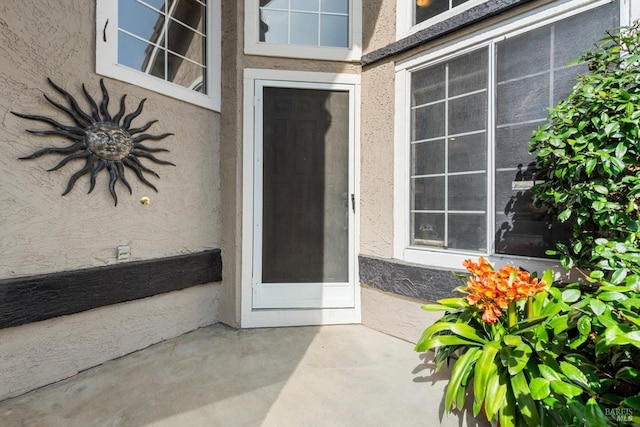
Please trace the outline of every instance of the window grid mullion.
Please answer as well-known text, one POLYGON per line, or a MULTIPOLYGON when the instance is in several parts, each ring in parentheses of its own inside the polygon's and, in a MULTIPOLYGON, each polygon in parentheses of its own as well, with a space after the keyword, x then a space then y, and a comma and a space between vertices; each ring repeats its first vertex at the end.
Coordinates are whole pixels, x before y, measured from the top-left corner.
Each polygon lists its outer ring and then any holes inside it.
POLYGON ((486 245, 486 251, 487 255, 493 255, 495 252, 495 213, 496 209, 495 200, 495 185, 496 181, 495 160, 495 137, 496 115, 495 111, 496 107, 497 86, 496 65, 496 53, 495 44, 491 43, 488 47, 487 57, 487 66, 488 70, 487 77, 487 132, 486 137, 487 163, 487 209, 486 222, 487 226, 486 245))
POLYGON ((449 205, 449 196, 448 187, 449 179, 448 175, 449 171, 449 158, 448 154, 449 148, 449 138, 448 134, 449 130, 449 66, 448 62, 445 67, 445 112, 444 116, 445 120, 444 127, 445 148, 444 159, 444 169, 445 173, 444 180, 444 236, 444 243, 443 241, 444 248, 448 248, 449 236, 449 215, 448 211, 449 205))

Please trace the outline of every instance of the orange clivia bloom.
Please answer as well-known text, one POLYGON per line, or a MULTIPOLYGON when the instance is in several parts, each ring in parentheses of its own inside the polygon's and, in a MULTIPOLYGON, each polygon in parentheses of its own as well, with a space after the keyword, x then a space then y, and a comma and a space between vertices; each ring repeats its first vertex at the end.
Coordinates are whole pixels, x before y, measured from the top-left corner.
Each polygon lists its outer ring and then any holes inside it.
POLYGON ((490 263, 484 257, 480 257, 477 263, 469 259, 464 261, 463 266, 472 274, 467 281, 467 287, 463 290, 467 295, 468 304, 475 305, 483 311, 482 320, 487 323, 496 323, 512 301, 517 301, 537 294, 545 289, 547 283, 536 278, 532 279, 529 273, 511 265, 507 265, 496 271, 490 263))

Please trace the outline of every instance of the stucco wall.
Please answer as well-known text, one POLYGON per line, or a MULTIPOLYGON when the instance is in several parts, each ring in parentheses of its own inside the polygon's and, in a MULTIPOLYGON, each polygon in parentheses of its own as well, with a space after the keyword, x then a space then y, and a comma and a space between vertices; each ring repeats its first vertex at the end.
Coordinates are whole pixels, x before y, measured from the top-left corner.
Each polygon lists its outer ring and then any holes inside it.
MULTIPOLYGON (((108 172, 100 171, 94 191, 88 195, 89 175, 79 179, 71 192, 62 197, 70 177, 85 164, 78 159, 53 172, 45 171, 57 164, 63 156, 47 155, 31 160, 17 160, 41 148, 69 145, 63 138, 28 134, 25 129, 49 129, 48 125, 15 117, 9 111, 53 117, 63 124, 72 124, 71 119, 44 100, 44 93, 65 105, 65 100, 47 84, 47 77, 71 93, 83 109, 89 109, 80 89, 83 82, 94 97, 100 99, 99 76, 95 74, 95 0, 71 0, 63 2, 24 1, 0 3, 0 142, 3 148, 0 163, 0 279, 100 266, 115 263, 117 245, 131 245, 131 260, 150 259, 220 247, 221 242, 219 114, 175 99, 107 78, 105 82, 111 98, 111 113, 115 114, 121 94, 127 94, 126 113, 133 112, 142 98, 148 98, 142 114, 132 124, 141 126, 153 118, 159 121, 147 131, 153 134, 171 132, 176 135, 147 145, 170 149, 170 153, 157 153, 158 157, 176 163, 176 167, 142 161, 160 175, 161 179, 145 174, 158 189, 158 194, 140 182, 133 172, 127 169, 125 174, 132 187, 133 195, 119 182, 116 186, 119 201, 116 208, 108 190, 108 172), (144 195, 152 202, 145 206, 139 202, 144 195)), ((0 384, 11 384, 0 395, 43 384, 43 378, 50 382, 72 372, 218 320, 218 285, 206 285, 137 302, 94 310, 81 314, 0 331, 3 351, 8 341, 20 336, 32 357, 17 359, 4 353, 0 358, 0 384), (6 377, 11 372, 31 372, 45 366, 51 367, 52 375, 23 375, 22 389, 6 377), (83 331, 72 333, 81 326, 83 331)))

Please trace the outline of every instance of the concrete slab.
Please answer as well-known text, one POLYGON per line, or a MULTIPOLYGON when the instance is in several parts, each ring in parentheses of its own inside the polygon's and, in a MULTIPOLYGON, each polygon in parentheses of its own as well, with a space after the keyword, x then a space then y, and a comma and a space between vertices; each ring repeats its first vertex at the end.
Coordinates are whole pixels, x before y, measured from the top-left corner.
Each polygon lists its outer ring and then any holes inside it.
POLYGON ((432 374, 430 363, 414 352, 412 344, 359 325, 241 330, 237 330, 218 324, 183 335, 85 371, 71 378, 15 398, 0 402, 0 423, 3 427, 24 426, 36 427, 207 426, 278 426, 465 426, 486 425, 468 413, 444 414, 442 400, 447 373, 432 374))

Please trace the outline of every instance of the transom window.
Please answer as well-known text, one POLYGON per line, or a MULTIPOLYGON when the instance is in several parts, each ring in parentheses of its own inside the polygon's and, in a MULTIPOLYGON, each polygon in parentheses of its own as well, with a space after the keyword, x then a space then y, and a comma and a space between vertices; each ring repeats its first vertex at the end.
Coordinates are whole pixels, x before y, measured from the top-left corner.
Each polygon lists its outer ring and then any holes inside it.
POLYGON ((244 40, 244 54, 254 55, 358 62, 361 56, 363 0, 244 0, 245 11, 244 40))
POLYGON ((325 47, 341 47, 345 48, 349 46, 349 0, 260 0, 259 40, 266 43, 292 45, 301 45, 325 47))
POLYGON ((502 36, 479 47, 409 72, 410 85, 409 186, 409 247, 429 249, 442 252, 468 252, 545 257, 545 250, 568 238, 568 226, 560 224, 544 211, 533 206, 530 188, 536 181, 534 158, 527 152, 532 130, 545 123, 549 108, 571 93, 577 74, 588 72, 584 64, 568 64, 604 36, 604 30, 619 26, 619 1, 613 1, 579 14, 518 34, 502 36))
POLYGON ((98 0, 97 68, 100 73, 205 106, 215 106, 218 90, 216 81, 219 74, 219 0, 98 0), (216 13, 212 13, 215 4, 216 13))

